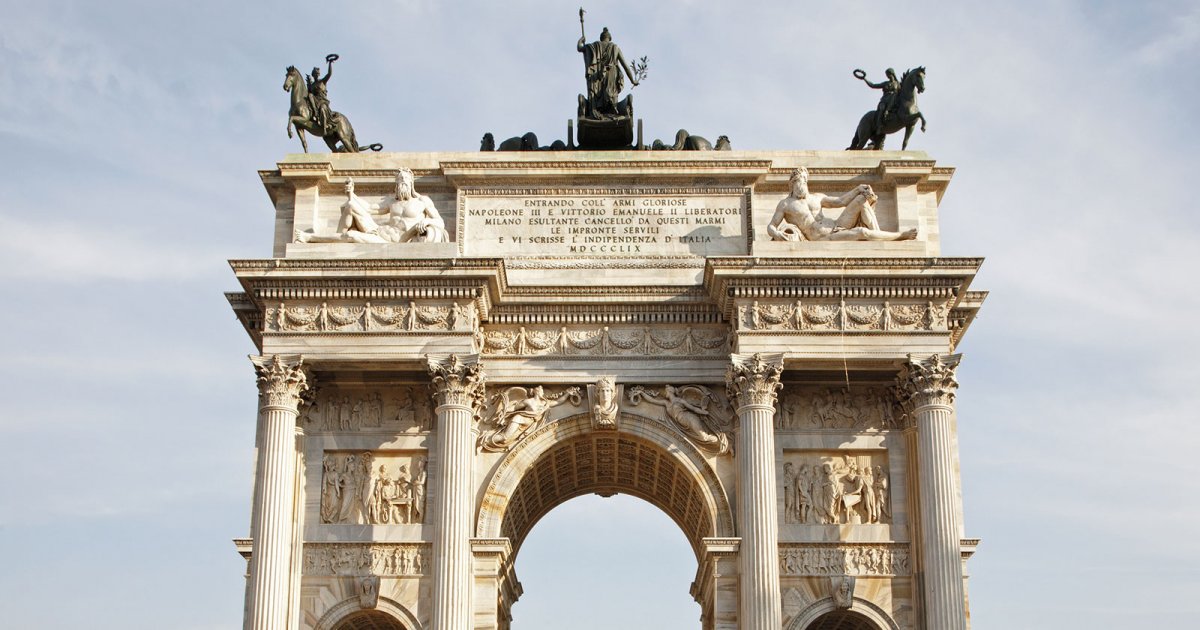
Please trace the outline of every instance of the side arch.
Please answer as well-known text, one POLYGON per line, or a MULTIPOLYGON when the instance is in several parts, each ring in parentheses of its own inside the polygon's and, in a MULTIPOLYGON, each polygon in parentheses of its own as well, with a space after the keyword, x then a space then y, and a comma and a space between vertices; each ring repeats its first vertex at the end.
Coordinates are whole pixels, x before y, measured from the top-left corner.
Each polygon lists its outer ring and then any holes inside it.
POLYGON ((816 601, 803 610, 786 626, 785 630, 806 630, 823 615, 841 610, 847 610, 862 616, 875 625, 878 630, 900 630, 899 626, 888 614, 875 604, 869 601, 855 596, 849 609, 841 609, 837 607, 832 597, 816 601))
POLYGON ((618 431, 595 431, 589 413, 567 417, 540 427, 521 440, 503 458, 488 483, 478 511, 476 535, 481 538, 509 538, 515 552, 533 525, 552 508, 576 496, 594 493, 622 493, 639 497, 659 507, 681 526, 699 559, 703 551, 702 537, 736 537, 735 524, 727 493, 703 455, 674 429, 659 421, 622 412, 618 431), (566 480, 557 474, 566 470, 566 480))
POLYGON ((361 606, 357 596, 353 596, 340 602, 327 610, 314 626, 314 630, 333 630, 340 623, 355 614, 366 611, 381 612, 397 620, 408 630, 422 630, 422 625, 408 609, 394 600, 383 596, 378 597, 377 607, 368 609, 361 606))

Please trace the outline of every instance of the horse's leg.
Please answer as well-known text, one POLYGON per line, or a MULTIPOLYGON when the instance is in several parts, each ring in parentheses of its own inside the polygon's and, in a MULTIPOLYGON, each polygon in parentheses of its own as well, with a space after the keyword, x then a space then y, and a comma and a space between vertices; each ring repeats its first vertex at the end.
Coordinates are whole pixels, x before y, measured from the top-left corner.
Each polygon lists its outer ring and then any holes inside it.
POLYGON ((323 137, 331 152, 344 152, 338 149, 339 135, 328 135, 323 137))
POLYGON ((296 130, 302 144, 303 152, 306 153, 308 152, 307 146, 306 135, 303 128, 304 127, 296 126, 296 130))
POLYGON ((286 124, 287 135, 289 139, 293 137, 292 125, 292 119, 290 115, 288 118, 287 126, 286 124))
POLYGON ((914 128, 915 120, 914 123, 910 123, 905 129, 905 133, 902 145, 902 150, 906 150, 908 143, 914 128))
POLYGON ((921 122, 921 126, 920 128, 923 133, 926 131, 926 121, 922 113, 918 112, 917 115, 921 122))

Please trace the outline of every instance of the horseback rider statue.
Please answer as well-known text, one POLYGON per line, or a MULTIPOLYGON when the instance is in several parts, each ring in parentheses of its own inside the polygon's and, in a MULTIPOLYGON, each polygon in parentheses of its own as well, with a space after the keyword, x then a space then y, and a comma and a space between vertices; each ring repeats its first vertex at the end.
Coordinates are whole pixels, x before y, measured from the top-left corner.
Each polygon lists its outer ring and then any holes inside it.
POLYGON ((865 71, 856 68, 851 74, 872 88, 882 90, 882 95, 876 109, 868 112, 861 117, 848 150, 872 149, 882 150, 886 136, 901 130, 905 131, 902 150, 906 149, 913 130, 918 120, 923 133, 927 122, 917 106, 917 94, 924 92, 925 67, 921 66, 907 71, 898 79, 892 67, 886 70, 886 80, 874 84, 867 80, 865 71))
POLYGON ((311 76, 305 76, 293 66, 287 67, 283 89, 289 93, 291 103, 288 115, 287 132, 289 138, 293 136, 293 128, 299 137, 304 151, 308 152, 305 131, 323 138, 331 151, 352 153, 367 150, 379 151, 383 146, 377 143, 365 146, 358 146, 353 128, 345 115, 331 110, 328 97, 327 84, 332 75, 332 63, 339 59, 337 54, 326 55, 327 70, 323 78, 318 67, 313 68, 311 76))
POLYGON ((320 67, 313 67, 311 77, 306 77, 306 82, 309 92, 309 103, 312 108, 314 121, 318 129, 326 133, 331 122, 331 112, 327 89, 327 84, 332 74, 332 63, 338 59, 338 55, 333 54, 326 56, 327 66, 327 71, 324 77, 320 77, 320 67))
POLYGON ((867 80, 865 72, 859 69, 853 73, 855 77, 860 79, 870 88, 883 90, 876 112, 876 128, 882 128, 893 108, 901 85, 892 67, 885 70, 886 80, 878 83, 873 83, 867 80))

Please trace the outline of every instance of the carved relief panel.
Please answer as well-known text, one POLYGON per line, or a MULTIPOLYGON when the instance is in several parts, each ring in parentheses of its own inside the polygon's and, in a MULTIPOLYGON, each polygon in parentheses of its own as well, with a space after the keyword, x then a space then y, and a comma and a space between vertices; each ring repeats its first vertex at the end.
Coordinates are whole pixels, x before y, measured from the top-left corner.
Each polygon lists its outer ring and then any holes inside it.
POLYGON ((420 385, 397 385, 385 387, 324 387, 319 390, 313 402, 301 411, 302 426, 308 431, 343 432, 382 430, 397 432, 416 432, 427 431, 432 423, 433 411, 427 387, 420 385))
POLYGON ((786 386, 781 397, 780 411, 777 417, 777 430, 878 430, 898 428, 894 398, 887 387, 866 387, 851 389, 832 387, 821 388, 786 386))
POLYGON ((307 575, 367 576, 409 576, 424 575, 429 565, 429 550, 425 544, 417 543, 383 544, 332 543, 304 543, 303 571, 307 575))
POLYGON ((780 571, 783 576, 830 576, 907 575, 911 573, 908 545, 904 543, 896 544, 813 543, 800 545, 780 545, 780 571))
POLYGON ((809 299, 788 301, 776 300, 743 301, 737 305, 735 324, 739 330, 769 331, 948 331, 949 302, 944 300, 904 301, 851 299, 809 299))
POLYGON ((481 450, 493 452, 505 452, 528 432, 546 421, 553 408, 563 405, 568 409, 578 411, 583 401, 580 386, 542 386, 488 388, 484 427, 478 441, 478 446, 481 450))
POLYGON ((718 356, 728 353, 729 341, 728 329, 724 326, 703 326, 651 327, 628 325, 607 326, 569 326, 556 327, 490 326, 484 332, 481 354, 497 356, 624 356, 640 355, 661 356, 718 356))
POLYGON ((731 451, 734 414, 725 396, 703 385, 666 385, 660 388, 637 385, 626 389, 626 395, 632 407, 642 406, 641 414, 652 413, 655 406, 659 407, 665 420, 679 431, 698 448, 714 454, 725 454, 731 451))
POLYGON ((320 503, 320 517, 322 523, 370 524, 375 525, 424 523, 426 514, 427 460, 423 451, 326 451, 323 457, 320 503))
POLYGON ((479 319, 475 303, 470 301, 341 301, 333 302, 312 302, 281 303, 265 308, 264 332, 308 333, 327 332, 412 331, 477 331, 479 319))
POLYGON ((782 472, 783 515, 785 523, 808 524, 870 524, 891 522, 891 495, 885 450, 874 451, 836 451, 808 452, 784 451, 782 472))

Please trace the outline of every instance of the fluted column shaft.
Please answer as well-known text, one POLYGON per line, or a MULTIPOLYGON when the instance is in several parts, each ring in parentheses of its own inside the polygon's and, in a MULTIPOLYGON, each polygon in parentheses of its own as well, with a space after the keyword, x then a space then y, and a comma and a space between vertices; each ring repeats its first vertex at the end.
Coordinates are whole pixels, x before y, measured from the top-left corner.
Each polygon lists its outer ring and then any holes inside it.
POLYGON ((437 506, 432 568, 433 574, 433 605, 431 627, 441 630, 469 630, 472 626, 472 555, 470 543, 473 515, 473 427, 476 405, 482 396, 483 376, 475 355, 463 358, 451 354, 447 357, 429 357, 429 363, 437 408, 436 446, 438 457, 437 481, 440 494, 437 506))
POLYGON ((782 623, 778 547, 778 525, 773 417, 782 364, 782 355, 761 356, 756 354, 749 358, 735 354, 727 375, 727 388, 730 399, 735 405, 739 420, 740 449, 737 453, 739 477, 738 492, 739 531, 741 538, 739 558, 740 582, 739 628, 743 630, 780 630, 782 623))
POLYGON ((962 527, 957 502, 952 421, 954 395, 957 388, 954 373, 961 357, 957 355, 942 357, 935 355, 927 358, 911 357, 901 377, 900 390, 905 398, 909 419, 916 431, 917 481, 920 499, 920 547, 921 565, 924 576, 924 605, 925 627, 929 630, 966 630, 966 617, 961 554, 962 527))
POLYGON ((245 626, 249 630, 287 630, 292 616, 291 597, 294 551, 294 533, 296 502, 296 423, 301 396, 308 390, 308 376, 300 358, 274 355, 268 357, 250 357, 256 369, 260 394, 261 431, 256 470, 256 501, 253 507, 253 549, 249 567, 250 597, 245 626))

